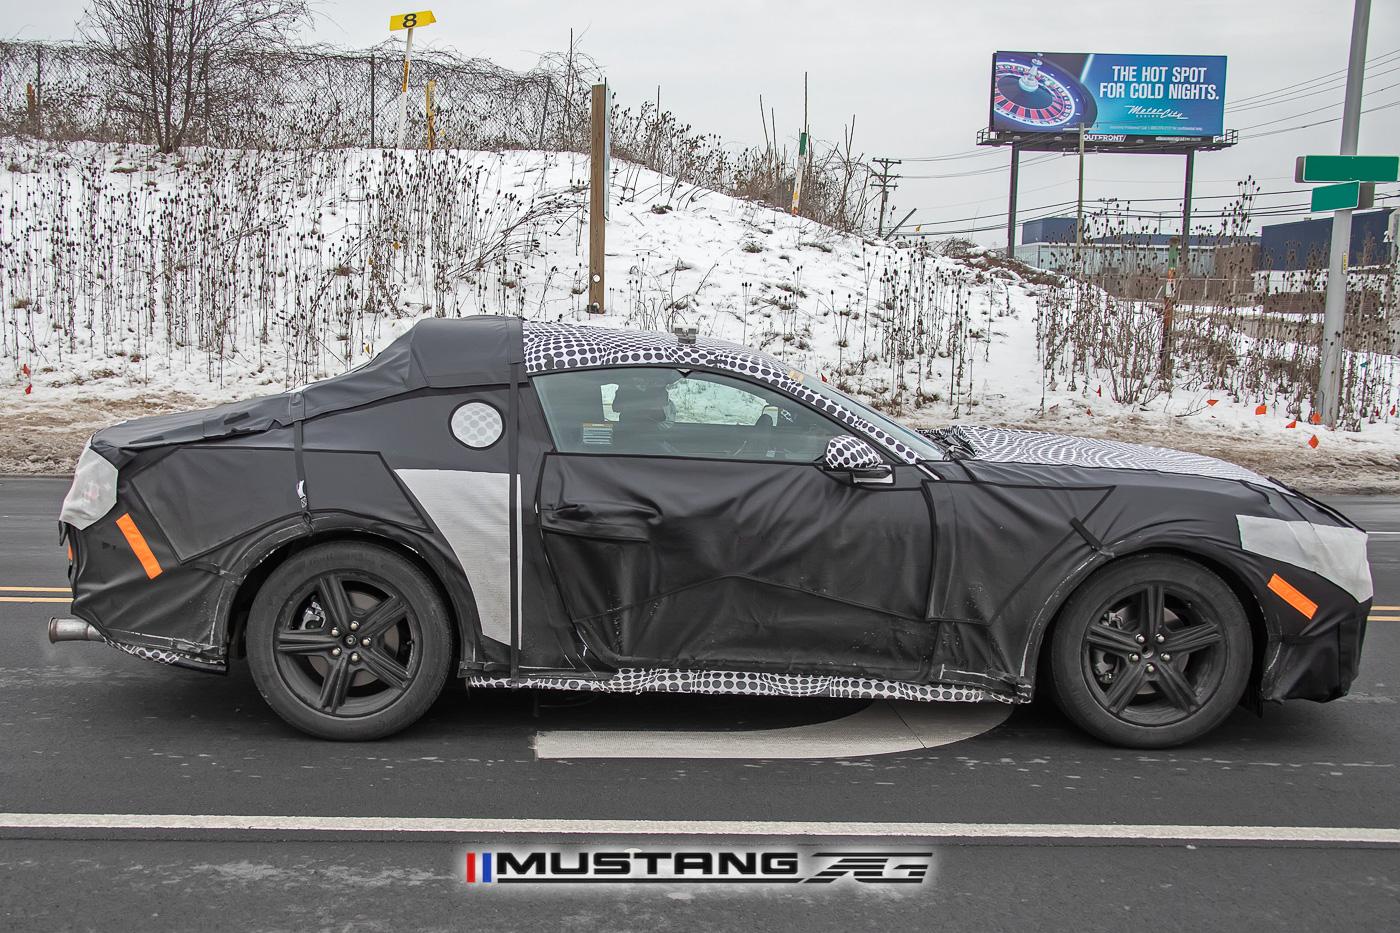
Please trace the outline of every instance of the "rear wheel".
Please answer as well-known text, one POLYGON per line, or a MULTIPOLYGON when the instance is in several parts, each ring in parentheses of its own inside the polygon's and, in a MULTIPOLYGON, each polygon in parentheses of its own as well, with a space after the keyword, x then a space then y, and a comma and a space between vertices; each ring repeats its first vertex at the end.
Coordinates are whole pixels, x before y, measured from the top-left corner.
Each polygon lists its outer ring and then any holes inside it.
POLYGON ((415 722, 438 697, 452 664, 451 634, 445 605, 426 576, 409 561, 385 549, 361 543, 335 543, 315 547, 294 556, 270 575, 253 602, 246 635, 248 655, 255 682, 266 701, 288 723, 313 735, 336 740, 368 740, 392 734, 415 722))
POLYGON ((1115 563, 1090 579, 1067 603, 1056 625, 1050 652, 1051 684, 1056 701, 1065 714, 1090 733, 1113 744, 1139 748, 1161 748, 1192 741, 1219 725, 1238 703, 1247 684, 1252 649, 1249 623, 1235 594, 1218 576, 1191 560, 1151 554, 1115 563))

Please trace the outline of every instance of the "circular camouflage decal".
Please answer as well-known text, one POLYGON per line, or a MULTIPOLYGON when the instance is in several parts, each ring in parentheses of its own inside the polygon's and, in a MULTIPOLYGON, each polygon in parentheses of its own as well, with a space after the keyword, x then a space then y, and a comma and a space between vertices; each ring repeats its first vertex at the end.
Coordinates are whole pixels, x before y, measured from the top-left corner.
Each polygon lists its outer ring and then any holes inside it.
POLYGON ((503 430, 503 422, 499 411, 488 403, 474 401, 462 405, 455 409, 451 418, 451 429, 454 436, 466 446, 479 449, 489 447, 499 439, 503 430))

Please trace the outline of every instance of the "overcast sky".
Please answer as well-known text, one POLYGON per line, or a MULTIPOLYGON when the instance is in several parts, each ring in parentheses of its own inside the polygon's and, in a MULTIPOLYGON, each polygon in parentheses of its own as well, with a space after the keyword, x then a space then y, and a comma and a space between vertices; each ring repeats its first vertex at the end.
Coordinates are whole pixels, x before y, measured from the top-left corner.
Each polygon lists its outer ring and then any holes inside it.
MULTIPOLYGON (((582 48, 606 68, 610 82, 623 104, 654 98, 660 85, 662 104, 686 121, 738 144, 762 143, 758 96, 776 108, 780 132, 795 138, 801 119, 803 70, 809 71, 813 134, 834 141, 854 113, 857 148, 869 156, 902 157, 904 178, 892 201, 899 216, 914 207, 926 230, 1004 224, 1009 150, 975 150, 975 134, 987 122, 990 57, 996 49, 1228 55, 1227 102, 1317 78, 1346 67, 1352 8, 1351 0, 919 0, 886 0, 882 3, 823 0, 710 0, 687 3, 543 0, 490 2, 429 1, 439 22, 416 33, 415 41, 526 68, 542 53, 566 48, 571 27, 582 39, 582 48), (966 159, 919 163, 914 159, 958 153, 966 159), (984 170, 996 171, 950 178, 921 177, 984 170)), ((1236 149, 1198 156, 1195 212, 1200 217, 1223 206, 1239 180, 1252 174, 1266 191, 1297 191, 1291 175, 1295 154, 1338 151, 1339 122, 1256 139, 1251 134, 1340 117, 1340 77, 1332 90, 1226 115, 1226 125, 1242 131, 1236 149)), ((1138 208, 1179 213, 1184 159, 1178 156, 1100 156, 1086 163, 1086 198, 1133 199, 1138 208)), ((364 0, 322 0, 307 38, 350 46, 370 45, 386 38, 388 14, 410 10, 364 0)), ((1368 72, 1366 107, 1400 100, 1400 1, 1375 0, 1367 58, 1391 57, 1368 72)), ((1075 198, 1076 159, 1059 156, 1031 166, 1022 158, 1020 214, 1075 198)), ((72 38, 83 0, 51 0, 12 7, 6 31, 21 38, 72 38)), ((1360 151, 1400 153, 1399 106, 1362 116, 1360 151)), ((1307 196, 1283 193, 1258 204, 1294 204, 1307 196)), ((989 231, 977 239, 998 244, 1005 236, 989 231)))

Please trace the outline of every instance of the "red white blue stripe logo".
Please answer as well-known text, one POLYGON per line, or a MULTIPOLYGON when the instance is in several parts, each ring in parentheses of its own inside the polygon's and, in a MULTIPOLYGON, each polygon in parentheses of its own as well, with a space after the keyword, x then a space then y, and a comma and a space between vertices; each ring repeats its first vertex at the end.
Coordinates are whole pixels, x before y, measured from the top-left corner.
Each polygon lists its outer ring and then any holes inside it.
POLYGON ((465 857, 465 883, 490 883, 494 881, 493 862, 493 852, 468 852, 465 857))

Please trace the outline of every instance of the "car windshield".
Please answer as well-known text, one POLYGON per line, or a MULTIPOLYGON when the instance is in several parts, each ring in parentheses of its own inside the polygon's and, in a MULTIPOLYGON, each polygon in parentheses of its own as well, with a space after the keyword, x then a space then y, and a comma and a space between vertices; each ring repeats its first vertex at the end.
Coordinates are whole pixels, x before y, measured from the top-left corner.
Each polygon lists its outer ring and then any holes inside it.
POLYGON ((869 421, 876 425, 913 450, 920 460, 947 460, 945 449, 927 437, 899 423, 820 379, 804 373, 801 381, 804 386, 845 407, 853 410, 869 421))

